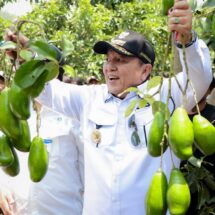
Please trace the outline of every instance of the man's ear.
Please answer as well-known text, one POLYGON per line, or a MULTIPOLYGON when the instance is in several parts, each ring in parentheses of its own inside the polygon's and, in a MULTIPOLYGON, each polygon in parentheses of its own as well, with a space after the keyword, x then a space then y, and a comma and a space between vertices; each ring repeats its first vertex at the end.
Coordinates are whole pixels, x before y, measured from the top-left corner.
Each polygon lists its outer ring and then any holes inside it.
POLYGON ((146 79, 150 74, 152 70, 152 65, 150 64, 143 64, 143 69, 141 78, 142 80, 142 82, 146 80, 146 79))

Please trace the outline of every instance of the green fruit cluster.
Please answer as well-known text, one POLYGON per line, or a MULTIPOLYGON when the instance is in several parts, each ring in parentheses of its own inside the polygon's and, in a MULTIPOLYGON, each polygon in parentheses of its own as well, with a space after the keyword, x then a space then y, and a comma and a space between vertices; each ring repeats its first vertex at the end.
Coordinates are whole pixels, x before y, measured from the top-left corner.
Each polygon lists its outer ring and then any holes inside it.
POLYGON ((165 215, 168 208, 171 215, 185 215, 189 207, 191 198, 190 196, 190 192, 189 187, 183 175, 179 169, 175 168, 173 168, 171 172, 169 183, 168 184, 167 179, 165 173, 160 169, 154 174, 149 188, 146 195, 145 201, 146 215, 165 215))
MULTIPOLYGON (((204 117, 198 114, 193 117, 193 122, 190 120, 186 110, 182 107, 175 108, 175 110, 169 122, 168 126, 165 126, 165 116, 163 112, 159 111, 156 112, 149 131, 147 149, 150 155, 154 157, 160 156, 165 151, 167 146, 164 143, 165 132, 169 134, 167 139, 168 144, 175 155, 182 160, 188 160, 193 154, 193 149, 194 143, 206 156, 215 153, 215 127, 204 117)), ((146 215, 165 215, 168 207, 171 215, 185 215, 189 207, 191 199, 189 187, 183 175, 179 169, 173 168, 170 175, 170 179, 168 183, 164 172, 160 169, 155 173, 153 177, 145 199, 146 211, 146 215)))
POLYGON ((38 138, 31 140, 30 129, 27 120, 30 116, 30 101, 33 96, 23 89, 18 86, 13 80, 10 88, 5 88, 0 94, 0 128, 3 133, 0 137, 0 165, 5 173, 11 176, 15 176, 19 174, 20 169, 19 164, 19 160, 15 149, 24 152, 29 152, 29 166, 30 176, 33 182, 37 182, 41 180, 44 176, 47 170, 48 166, 48 156, 46 148, 41 138, 40 143, 35 145, 35 143, 38 138), (36 166, 40 169, 34 167, 36 166))
POLYGON ((193 123, 190 119, 186 111, 183 107, 178 107, 174 112, 170 120, 169 126, 168 137, 169 144, 172 150, 176 156, 182 160, 186 160, 190 158, 193 154, 193 147, 195 142, 196 147, 200 149, 204 155, 212 155, 215 151, 215 128, 212 123, 202 116, 197 114, 193 118, 193 123))
POLYGON ((31 100, 39 95, 43 89, 46 82, 56 77, 59 71, 59 63, 56 59, 56 52, 48 43, 41 41, 37 41, 32 44, 33 50, 37 51, 38 57, 40 59, 32 59, 25 62, 18 68, 12 81, 10 81, 10 86, 5 88, 0 94, 0 129, 3 133, 0 137, 0 165, 5 173, 11 176, 15 176, 19 174, 20 167, 19 166, 19 160, 15 149, 24 152, 29 152, 29 170, 32 181, 37 182, 41 180, 44 177, 48 167, 48 154, 42 139, 38 136, 31 140, 29 126, 27 121, 30 116, 30 106, 31 100))

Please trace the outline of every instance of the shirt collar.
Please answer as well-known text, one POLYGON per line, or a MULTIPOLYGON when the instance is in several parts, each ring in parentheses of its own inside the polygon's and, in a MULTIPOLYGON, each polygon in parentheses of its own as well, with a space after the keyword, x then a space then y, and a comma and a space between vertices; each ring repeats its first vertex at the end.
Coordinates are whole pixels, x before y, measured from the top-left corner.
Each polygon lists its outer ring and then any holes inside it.
MULTIPOLYGON (((114 97, 111 93, 108 92, 108 88, 107 91, 105 93, 104 98, 104 102, 106 103, 112 100, 114 97)), ((143 92, 146 88, 147 86, 147 81, 137 86, 137 88, 143 92)), ((135 92, 131 92, 124 98, 126 99, 136 96, 136 93, 135 92)))

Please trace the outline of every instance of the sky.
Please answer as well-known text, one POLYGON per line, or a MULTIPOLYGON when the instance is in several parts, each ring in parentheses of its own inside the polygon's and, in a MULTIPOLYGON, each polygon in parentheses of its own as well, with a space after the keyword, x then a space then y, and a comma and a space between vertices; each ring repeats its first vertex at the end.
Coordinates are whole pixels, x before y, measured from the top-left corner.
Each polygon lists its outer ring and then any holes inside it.
POLYGON ((31 6, 29 2, 30 1, 24 0, 17 0, 17 2, 15 3, 9 3, 2 8, 1 13, 2 11, 2 16, 7 13, 12 15, 13 16, 19 16, 23 15, 27 12, 30 12, 31 10, 31 6))

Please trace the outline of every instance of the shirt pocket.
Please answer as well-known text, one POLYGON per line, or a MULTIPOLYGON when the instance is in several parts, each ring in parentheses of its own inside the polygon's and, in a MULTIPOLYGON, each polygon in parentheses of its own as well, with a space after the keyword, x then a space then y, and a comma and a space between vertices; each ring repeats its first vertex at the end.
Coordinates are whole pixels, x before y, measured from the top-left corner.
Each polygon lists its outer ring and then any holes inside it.
MULTIPOLYGON (((132 117, 134 121, 134 126, 131 132, 132 132, 131 135, 135 132, 138 137, 140 141, 140 142, 137 146, 145 148, 147 145, 148 138, 147 140, 148 133, 153 119, 153 116, 151 106, 148 107, 136 110, 132 117)), ((131 139, 131 144, 135 146, 134 140, 133 142, 131 137, 131 139)))
POLYGON ((88 135, 87 135, 90 140, 91 144, 93 144, 98 147, 103 147, 108 146, 113 144, 113 140, 115 132, 115 125, 116 121, 113 117, 107 116, 105 114, 101 117, 96 116, 96 114, 90 114, 88 118, 89 125, 88 128, 88 135))
POLYGON ((43 140, 46 147, 47 151, 49 155, 49 159, 54 158, 59 158, 60 154, 59 148, 59 144, 57 139, 56 137, 54 138, 48 137, 44 137, 43 140))

